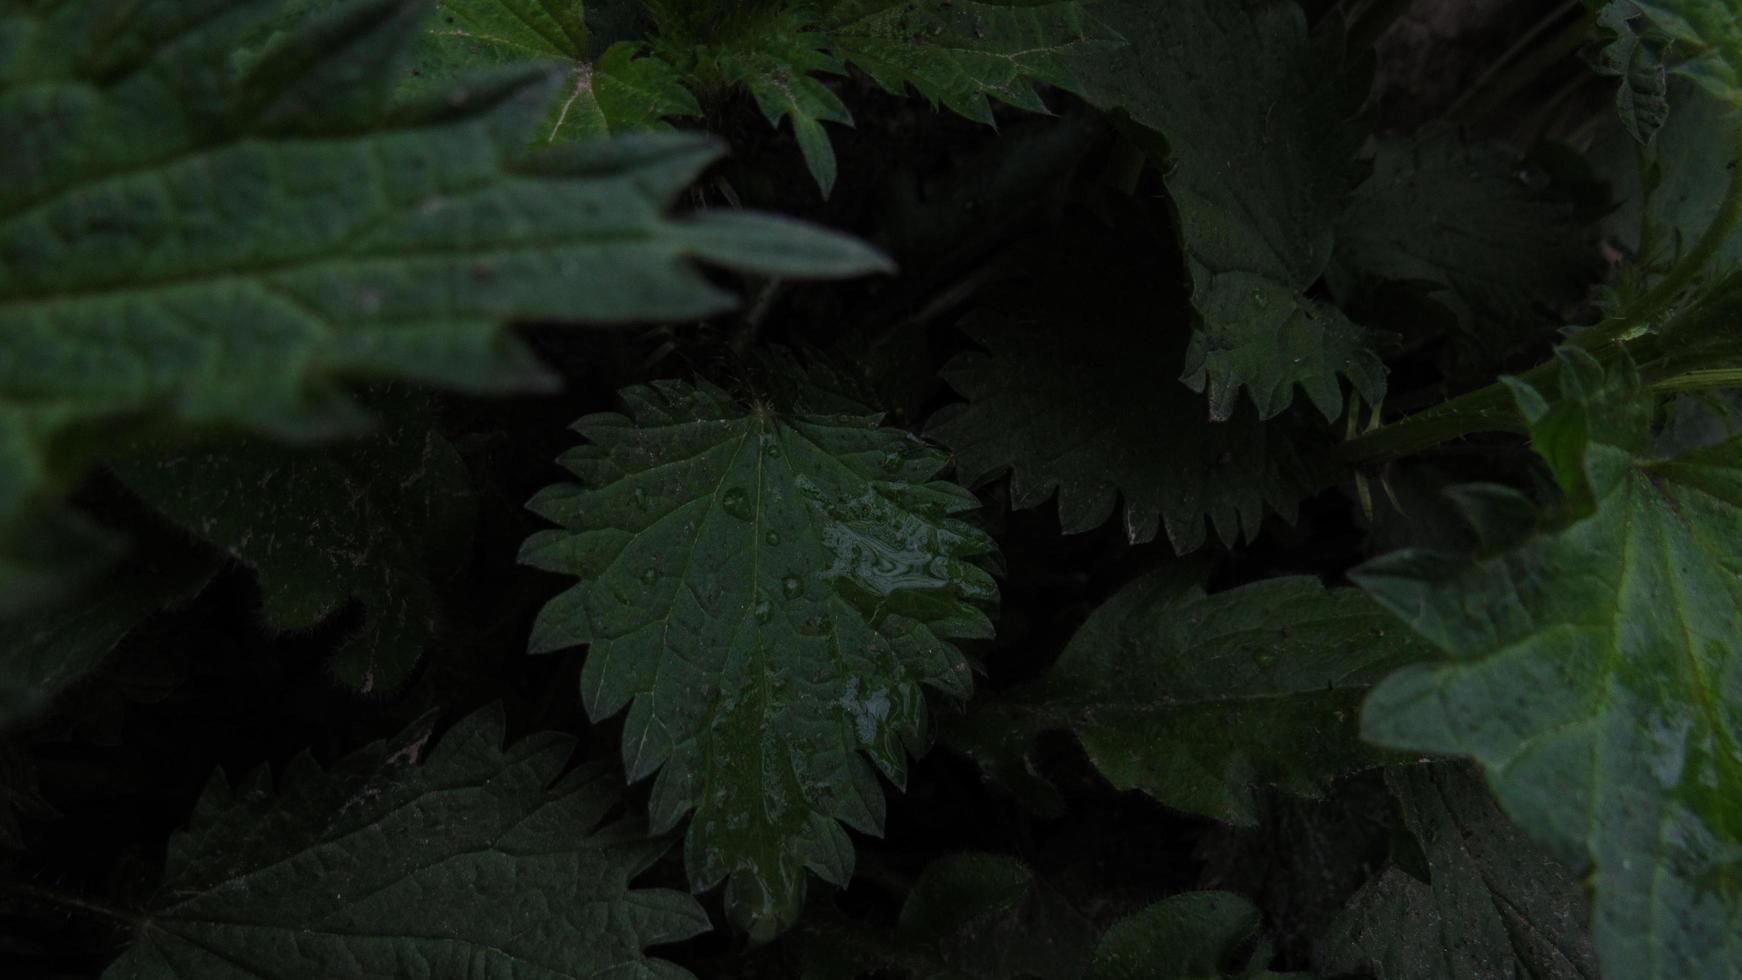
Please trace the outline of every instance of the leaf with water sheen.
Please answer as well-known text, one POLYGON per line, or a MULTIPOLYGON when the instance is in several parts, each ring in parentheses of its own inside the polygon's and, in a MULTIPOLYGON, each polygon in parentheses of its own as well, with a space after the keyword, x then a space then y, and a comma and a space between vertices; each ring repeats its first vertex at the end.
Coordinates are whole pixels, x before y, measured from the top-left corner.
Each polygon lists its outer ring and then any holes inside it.
POLYGON ((1687 58, 1676 69, 1731 106, 1742 106, 1742 11, 1733 0, 1630 0, 1658 30, 1674 41, 1680 54, 1687 58))
POLYGON ((1397 864, 1387 867, 1352 896, 1315 952, 1315 962, 1327 975, 1368 974, 1379 980, 1484 980, 1495 977, 1529 977, 1535 980, 1596 980, 1595 956, 1585 929, 1589 907, 1578 880, 1563 866, 1534 846, 1498 809, 1479 777, 1454 764, 1399 766, 1386 772, 1386 782, 1397 800, 1414 846, 1425 861, 1424 878, 1397 864))
POLYGON ((135 943, 104 975, 107 980, 259 980, 323 977, 370 978, 496 976, 541 980, 679 980, 689 973, 643 953, 646 946, 686 939, 710 928, 706 914, 691 897, 671 890, 635 888, 630 883, 665 849, 629 824, 605 822, 621 801, 615 781, 595 765, 563 773, 575 745, 569 736, 542 733, 505 747, 502 711, 488 708, 458 723, 431 748, 427 726, 364 749, 324 771, 306 753, 294 759, 276 782, 263 767, 234 789, 215 775, 193 812, 188 828, 170 841, 162 885, 143 915, 135 943))
POLYGON ((1289 407, 1297 385, 1329 419, 1344 411, 1339 377, 1346 377, 1370 404, 1384 397, 1385 373, 1368 334, 1333 307, 1306 296, 1331 259, 1334 223, 1353 186, 1352 161, 1363 133, 1352 121, 1366 94, 1366 75, 1346 65, 1331 31, 1313 35, 1294 0, 1112 0, 1095 11, 1131 43, 1128 48, 1070 61, 1091 103, 1125 110, 1134 122, 1157 132, 1165 142, 1168 188, 1176 204, 1201 318, 1182 375, 1194 389, 1208 392, 1212 418, 1230 419, 1243 389, 1266 419, 1289 407))
POLYGON ((781 276, 849 274, 886 266, 870 249, 796 224, 736 214, 668 220, 666 205, 719 151, 696 137, 569 145, 528 159, 523 148, 550 95, 543 67, 502 74, 404 105, 390 97, 426 6, 407 0, 349 0, 299 15, 279 0, 191 0, 177 4, 105 4, 100 18, 87 3, 8 5, 0 16, 0 126, 11 146, 0 159, 0 548, 1 592, 11 593, 19 554, 42 513, 93 458, 133 430, 244 430, 302 442, 358 430, 362 419, 341 388, 346 379, 398 377, 483 392, 548 387, 551 379, 499 325, 518 317, 593 323, 692 318, 730 307, 734 297, 705 280, 690 259, 781 276))
POLYGON ((1257 821, 1254 785, 1271 786, 1314 797, 1335 777, 1382 763, 1387 757, 1359 741, 1359 704, 1369 687, 1392 670, 1431 653, 1357 589, 1326 590, 1315 578, 1276 578, 1209 596, 1194 585, 1190 574, 1176 568, 1139 578, 1095 611, 1042 680, 995 699, 980 698, 946 731, 945 742, 975 759, 995 782, 1010 783, 1025 798, 1044 801, 1048 795, 1025 762, 1029 746, 1042 731, 1074 731, 1094 765, 1118 788, 1140 790, 1170 806, 1244 826, 1257 821))
POLYGON ((1568 512, 1510 549, 1471 561, 1432 552, 1404 552, 1363 565, 1356 581, 1443 652, 1439 662, 1407 667, 1374 689, 1364 709, 1365 736, 1399 749, 1461 754, 1480 761, 1505 811, 1563 862, 1588 876, 1594 892, 1594 940, 1605 976, 1693 980, 1742 973, 1742 644, 1742 584, 1733 542, 1742 539, 1742 437, 1665 459, 1648 456, 1651 407, 1629 365, 1605 374, 1587 354, 1563 354, 1558 404, 1520 383, 1513 387, 1534 442, 1566 493, 1568 512))
POLYGON ((685 840, 688 871, 698 892, 725 880, 728 909, 755 934, 766 936, 792 923, 805 894, 805 867, 842 886, 851 875, 854 848, 840 824, 879 834, 885 813, 882 790, 861 752, 898 788, 904 781, 907 754, 924 746, 928 724, 923 686, 965 697, 971 686, 968 664, 949 638, 989 636, 992 626, 979 606, 996 600, 994 581, 973 561, 992 550, 990 538, 957 517, 978 505, 971 493, 937 478, 948 458, 909 433, 879 427, 877 415, 788 415, 757 399, 744 405, 713 386, 667 382, 623 392, 628 414, 589 416, 575 426, 590 441, 563 458, 581 485, 556 485, 534 498, 532 509, 564 528, 538 533, 523 547, 523 561, 582 580, 543 609, 531 645, 539 651, 588 644, 581 694, 591 718, 604 719, 628 707, 621 750, 631 781, 658 772, 650 803, 655 832, 667 831, 694 810, 685 840))

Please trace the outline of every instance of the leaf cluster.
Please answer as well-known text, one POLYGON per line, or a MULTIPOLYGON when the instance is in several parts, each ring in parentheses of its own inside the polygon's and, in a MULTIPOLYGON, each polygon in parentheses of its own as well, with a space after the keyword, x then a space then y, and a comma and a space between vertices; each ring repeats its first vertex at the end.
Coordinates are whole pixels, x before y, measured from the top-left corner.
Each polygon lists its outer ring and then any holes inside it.
POLYGON ((1730 0, 1526 2, 1457 28, 1509 43, 1450 43, 1440 5, 1379 0, 176 0, 29 0, 0 9, 0 437, 0 973, 125 978, 660 978, 1719 980, 1742 972, 1742 235, 1742 15, 1730 0), (1454 91, 1421 90, 1412 57, 1448 58, 1454 91))

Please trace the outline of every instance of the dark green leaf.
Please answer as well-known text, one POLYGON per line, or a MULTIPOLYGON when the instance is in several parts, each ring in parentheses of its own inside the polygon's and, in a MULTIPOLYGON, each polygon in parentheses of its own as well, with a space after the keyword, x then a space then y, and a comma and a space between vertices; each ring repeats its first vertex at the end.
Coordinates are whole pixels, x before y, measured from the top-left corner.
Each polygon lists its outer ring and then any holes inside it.
POLYGON ((1733 942, 1742 913, 1742 704, 1736 623, 1742 620, 1742 587, 1731 542, 1742 536, 1742 440, 1732 439, 1667 460, 1648 457, 1650 406, 1628 364, 1606 375, 1587 354, 1564 354, 1556 405, 1519 382, 1514 387, 1534 444, 1568 495, 1568 512, 1514 548, 1469 562, 1431 552, 1404 552, 1367 564, 1355 576, 1367 590, 1443 652, 1442 662, 1405 668, 1375 689, 1364 708, 1364 733, 1378 743, 1403 749, 1470 755, 1482 764, 1504 809, 1558 858, 1590 879, 1595 892, 1594 940, 1606 976, 1643 978, 1729 977, 1742 969, 1742 949, 1733 942))
POLYGON ((1009 471, 1014 506, 1037 507, 1057 493, 1061 526, 1069 534, 1103 525, 1123 498, 1123 528, 1133 543, 1152 541, 1163 530, 1177 552, 1191 552, 1204 545, 1207 521, 1228 546, 1255 538, 1268 511, 1293 521, 1300 501, 1333 481, 1322 434, 1287 419, 1261 424, 1249 407, 1237 409, 1226 424, 1208 420, 1201 397, 1175 381, 1188 337, 1155 321, 1158 310, 1178 306, 1177 291, 1154 273, 1154 253, 1108 242, 1114 235, 1100 230, 1066 240, 1064 257, 1022 282, 996 284, 995 299, 969 317, 962 329, 990 354, 966 353, 945 366, 944 377, 969 400, 967 405, 938 415, 927 431, 954 451, 963 481, 973 484, 1009 471))
POLYGON ((135 945, 104 975, 111 980, 330 977, 381 978, 478 975, 536 978, 680 978, 689 973, 643 954, 645 946, 681 940, 708 930, 707 916, 688 895, 663 889, 634 889, 630 883, 664 847, 637 837, 634 826, 603 823, 619 802, 615 785, 596 767, 562 773, 574 743, 564 735, 536 735, 505 748, 501 711, 488 709, 461 721, 430 750, 428 727, 362 750, 323 772, 306 754, 292 761, 273 792, 271 775, 259 769, 235 790, 215 776, 183 832, 171 841, 163 883, 144 918, 135 945))
POLYGON ((1239 953, 1256 939, 1261 921, 1259 910, 1247 898, 1226 892, 1204 891, 1172 896, 1116 923, 1102 936, 1090 975, 1093 980, 1263 980, 1300 974, 1279 975, 1264 968, 1269 948, 1261 942, 1249 961, 1240 966, 1239 953))
POLYGON ((1586 929, 1589 908, 1581 887, 1565 867, 1539 850, 1498 810, 1479 778, 1456 766, 1445 764, 1388 769, 1385 778, 1401 807, 1407 827, 1427 863, 1427 881, 1396 865, 1386 868, 1351 899, 1314 958, 1331 974, 1360 973, 1381 980, 1485 980, 1496 977, 1529 977, 1535 980, 1595 980, 1599 973, 1586 929))
POLYGON ((1581 299, 1602 272, 1594 232, 1571 205, 1543 186, 1549 180, 1508 148, 1468 143, 1452 128, 1433 128, 1408 140, 1390 139, 1379 143, 1373 171, 1339 219, 1331 282, 1346 293, 1365 280, 1426 284, 1451 312, 1463 334, 1491 356, 1501 355, 1561 322, 1560 309, 1581 299))
POLYGON ((1611 39, 1595 56, 1594 66, 1599 73, 1621 78, 1616 102, 1624 128, 1639 144, 1648 144, 1669 116, 1670 108, 1667 93, 1667 73, 1664 57, 1668 39, 1647 26, 1639 7, 1631 0, 1612 0, 1599 12, 1599 29, 1611 39))
POLYGON ((759 398, 742 405, 717 388, 670 382, 623 392, 629 415, 590 415, 575 426, 590 441, 563 459, 583 485, 554 485, 532 501, 533 510, 565 527, 529 539, 522 560, 582 580, 545 607, 533 632, 534 651, 589 644, 581 691, 589 715, 600 720, 629 707, 622 752, 631 781, 659 772, 651 798, 653 826, 661 833, 695 811, 686 836, 686 864, 698 892, 727 879, 727 908, 756 935, 767 936, 790 925, 805 895, 805 867, 842 886, 852 873, 853 846, 839 822, 874 835, 883 827, 883 793, 862 752, 898 787, 904 783, 907 754, 924 746, 928 721, 923 686, 965 697, 971 686, 967 663, 948 638, 990 636, 992 626, 979 606, 996 600, 996 586, 975 561, 993 548, 986 535, 955 517, 978 506, 970 493, 936 478, 948 458, 905 432, 878 427, 877 416, 788 416, 759 398))
POLYGON ((778 275, 834 275, 884 266, 883 259, 856 243, 771 219, 668 221, 665 203, 719 152, 699 138, 571 146, 527 162, 520 152, 550 93, 542 69, 523 71, 389 109, 394 67, 419 28, 424 5, 406 0, 353 0, 294 17, 278 0, 189 0, 172 10, 149 4, 105 5, 99 18, 88 3, 9 5, 0 17, 0 127, 13 146, 0 163, 0 553, 19 554, 27 522, 126 428, 240 429, 303 441, 357 429, 359 418, 338 382, 389 375, 488 392, 546 386, 550 379, 498 325, 511 317, 602 323, 699 316, 729 307, 733 298, 702 278, 687 257, 778 275))
POLYGON ((1208 392, 1213 419, 1231 418, 1240 391, 1245 388, 1264 419, 1289 407, 1297 384, 1329 419, 1344 411, 1338 377, 1347 377, 1370 404, 1383 398, 1386 376, 1366 332, 1334 308, 1306 297, 1332 258, 1333 225, 1353 185, 1352 159, 1361 135, 1352 120, 1365 94, 1366 76, 1347 65, 1329 37, 1310 35, 1304 14, 1292 0, 1113 0, 1097 12, 1130 41, 1129 48, 1071 62, 1093 103, 1121 109, 1166 140, 1167 184, 1177 207, 1202 321, 1186 358, 1183 377, 1195 389, 1208 392))
POLYGON ((356 597, 364 605, 364 627, 337 647, 331 667, 339 682, 365 693, 394 691, 410 677, 442 615, 435 585, 446 556, 464 552, 469 531, 470 485, 464 462, 438 430, 428 404, 401 395, 370 407, 387 412, 383 430, 370 438, 332 449, 299 451, 258 440, 132 459, 116 468, 127 484, 166 516, 241 561, 259 574, 265 619, 273 630, 308 630, 356 597))
POLYGON ((1298 794, 1317 795, 1333 777, 1377 764, 1386 757, 1361 743, 1357 734, 1360 700, 1370 686, 1395 668, 1429 654, 1358 589, 1327 590, 1310 577, 1268 580, 1211 596, 1194 586, 1188 573, 1173 570, 1138 579, 1094 612, 1045 678, 995 701, 979 701, 945 735, 948 743, 980 761, 991 775, 1022 772, 1026 747, 1041 730, 1074 730, 1095 766, 1118 788, 1141 790, 1167 805, 1234 823, 1251 824, 1255 818, 1254 785, 1275 786, 1298 794))

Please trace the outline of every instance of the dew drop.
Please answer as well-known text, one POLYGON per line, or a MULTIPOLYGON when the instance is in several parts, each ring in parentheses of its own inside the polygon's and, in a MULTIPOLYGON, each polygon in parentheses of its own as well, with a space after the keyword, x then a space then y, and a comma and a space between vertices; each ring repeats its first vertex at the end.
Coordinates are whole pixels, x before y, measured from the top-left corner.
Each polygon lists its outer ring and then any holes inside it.
POLYGON ((632 491, 632 500, 637 508, 644 511, 648 510, 650 506, 650 502, 646 492, 643 488, 637 487, 632 491))
POLYGON ((770 546, 778 546, 782 540, 781 536, 777 530, 770 530, 765 533, 765 541, 770 546))
POLYGON ((804 588, 802 580, 796 575, 786 575, 782 582, 783 593, 788 598, 798 598, 803 594, 804 588))
POLYGON ((770 619, 771 613, 771 605, 766 598, 758 598, 753 608, 753 613, 755 620, 759 623, 766 623, 770 619))
POLYGON ((751 519, 751 512, 747 493, 741 488, 734 488, 727 491, 722 498, 722 508, 731 516, 738 519, 747 521, 751 519))
POLYGON ((1260 651, 1254 653, 1252 658, 1255 665, 1261 669, 1267 670, 1274 666, 1277 658, 1273 652, 1269 651, 1260 651))
POLYGON ((650 568, 643 572, 640 578, 644 585, 650 588, 656 584, 658 577, 656 570, 650 568))
POLYGON ((899 453, 891 451, 884 454, 881 460, 881 466, 884 471, 888 473, 893 473, 900 469, 903 462, 903 456, 899 453))

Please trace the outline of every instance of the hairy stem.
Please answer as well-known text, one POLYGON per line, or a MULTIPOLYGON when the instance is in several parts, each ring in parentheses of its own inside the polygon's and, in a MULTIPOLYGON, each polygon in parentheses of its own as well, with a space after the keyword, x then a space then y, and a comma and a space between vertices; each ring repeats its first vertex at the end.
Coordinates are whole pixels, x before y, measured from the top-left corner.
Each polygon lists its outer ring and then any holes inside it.
POLYGON ((0 882, 0 894, 9 894, 27 902, 55 907, 121 924, 131 929, 139 927, 144 920, 137 914, 56 890, 47 889, 21 882, 0 882))

